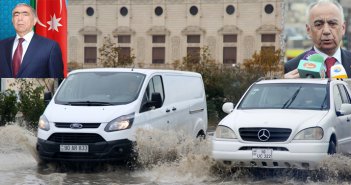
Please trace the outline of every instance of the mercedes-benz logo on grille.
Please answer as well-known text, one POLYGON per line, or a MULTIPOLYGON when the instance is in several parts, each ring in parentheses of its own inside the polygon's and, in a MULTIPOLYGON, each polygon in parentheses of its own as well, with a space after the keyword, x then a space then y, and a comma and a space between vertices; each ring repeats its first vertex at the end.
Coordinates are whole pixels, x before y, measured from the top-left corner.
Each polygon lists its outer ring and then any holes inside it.
POLYGON ((71 125, 70 123, 70 128, 75 129, 79 129, 83 128, 83 125, 80 123, 72 123, 71 125))
POLYGON ((270 132, 266 129, 263 129, 259 130, 259 131, 257 135, 259 140, 262 141, 267 141, 270 137, 270 132))

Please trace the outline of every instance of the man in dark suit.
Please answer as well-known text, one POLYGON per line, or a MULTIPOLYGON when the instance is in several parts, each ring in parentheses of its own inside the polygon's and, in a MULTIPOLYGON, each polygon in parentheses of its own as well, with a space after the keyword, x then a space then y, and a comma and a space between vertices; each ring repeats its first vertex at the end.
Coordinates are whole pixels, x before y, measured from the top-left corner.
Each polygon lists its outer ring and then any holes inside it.
MULTIPOLYGON (((308 22, 306 25, 306 29, 309 36, 311 37, 314 44, 313 48, 311 50, 322 55, 326 61, 332 59, 332 63, 330 64, 325 63, 328 72, 329 65, 342 64, 349 78, 351 77, 351 53, 341 48, 341 40, 345 33, 345 25, 343 9, 341 5, 337 2, 333 0, 322 0, 310 4, 307 10, 308 22)), ((284 67, 285 78, 300 78, 297 68, 301 59, 305 58, 305 55, 310 51, 307 51, 295 58, 287 62, 284 67)))
POLYGON ((33 32, 33 28, 37 21, 36 11, 29 5, 20 3, 12 10, 12 19, 13 25, 16 31, 16 36, 5 39, 0 42, 0 78, 63 78, 63 63, 61 50, 57 42, 38 35, 33 32))

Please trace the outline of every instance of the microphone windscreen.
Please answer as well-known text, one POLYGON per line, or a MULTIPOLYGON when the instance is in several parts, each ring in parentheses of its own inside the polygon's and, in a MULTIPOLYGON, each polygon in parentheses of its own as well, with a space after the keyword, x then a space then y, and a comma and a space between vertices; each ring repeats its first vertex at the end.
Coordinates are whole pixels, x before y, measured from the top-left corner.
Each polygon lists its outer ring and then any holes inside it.
POLYGON ((310 56, 317 53, 318 52, 313 51, 315 50, 311 50, 307 52, 306 53, 304 56, 302 60, 308 60, 309 56, 310 56))
POLYGON ((340 78, 338 79, 344 78, 348 78, 347 74, 344 68, 341 64, 336 64, 332 66, 330 70, 330 77, 333 78, 340 78))
POLYGON ((311 61, 317 62, 324 63, 324 57, 321 55, 317 53, 315 54, 313 54, 309 56, 308 60, 311 61))
POLYGON ((298 67, 298 71, 301 78, 323 78, 325 77, 324 58, 320 54, 313 52, 315 51, 311 51, 305 56, 309 55, 306 60, 300 60, 298 67))

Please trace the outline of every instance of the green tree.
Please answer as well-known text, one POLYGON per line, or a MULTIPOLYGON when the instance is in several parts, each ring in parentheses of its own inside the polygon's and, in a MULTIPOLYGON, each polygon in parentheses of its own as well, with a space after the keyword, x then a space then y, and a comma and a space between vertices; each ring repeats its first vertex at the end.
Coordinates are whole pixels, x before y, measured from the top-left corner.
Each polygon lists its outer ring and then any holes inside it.
POLYGON ((208 114, 211 122, 218 123, 219 119, 223 118, 226 114, 222 110, 223 103, 228 102, 232 102, 236 103, 249 86, 261 76, 256 73, 251 73, 246 70, 239 65, 231 66, 227 66, 220 64, 216 63, 212 58, 209 52, 208 47, 205 47, 200 49, 200 58, 189 55, 184 57, 182 61, 175 61, 173 64, 175 69, 199 72, 202 75, 204 83, 206 93, 208 109, 208 114))
POLYGON ((259 73, 262 77, 266 76, 267 77, 271 77, 282 76, 283 68, 283 64, 281 61, 281 51, 279 50, 274 51, 270 49, 265 49, 259 52, 256 52, 253 54, 251 59, 244 60, 243 64, 245 68, 246 71, 250 73, 259 73))
POLYGON ((9 89, 3 92, 0 92, 0 126, 4 125, 9 122, 15 122, 16 115, 18 111, 17 102, 17 96, 15 92, 15 91, 9 89))
POLYGON ((102 47, 99 48, 100 57, 98 58, 100 63, 104 67, 123 67, 132 66, 134 63, 135 56, 131 53, 131 55, 127 56, 122 54, 121 49, 122 51, 122 48, 117 46, 115 42, 113 42, 110 36, 105 36, 104 39, 102 47))
POLYGON ((41 116, 45 109, 45 104, 43 99, 44 89, 46 87, 39 85, 41 86, 35 86, 32 81, 24 79, 17 79, 16 82, 19 86, 19 97, 20 101, 18 104, 19 110, 23 115, 24 120, 27 122, 29 127, 33 128, 37 127, 37 124, 40 116, 41 116))

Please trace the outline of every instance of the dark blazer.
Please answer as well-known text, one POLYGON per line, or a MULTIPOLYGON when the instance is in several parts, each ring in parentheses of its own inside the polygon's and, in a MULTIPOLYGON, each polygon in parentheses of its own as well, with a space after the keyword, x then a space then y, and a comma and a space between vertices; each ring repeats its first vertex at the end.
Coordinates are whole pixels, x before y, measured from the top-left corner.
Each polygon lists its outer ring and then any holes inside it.
MULTIPOLYGON (((23 58, 18 74, 15 78, 63 78, 63 63, 61 50, 57 42, 35 34, 34 35, 23 58)), ((15 37, 11 37, 0 41, 0 78, 14 78, 12 71, 12 50, 15 37)))
MULTIPOLYGON (((351 78, 351 52, 347 51, 348 50, 341 49, 341 58, 343 67, 344 67, 347 74, 348 78, 351 78)), ((303 59, 305 55, 308 51, 307 51, 292 59, 285 63, 284 68, 284 73, 290 72, 291 71, 297 68, 301 59, 303 59)))

